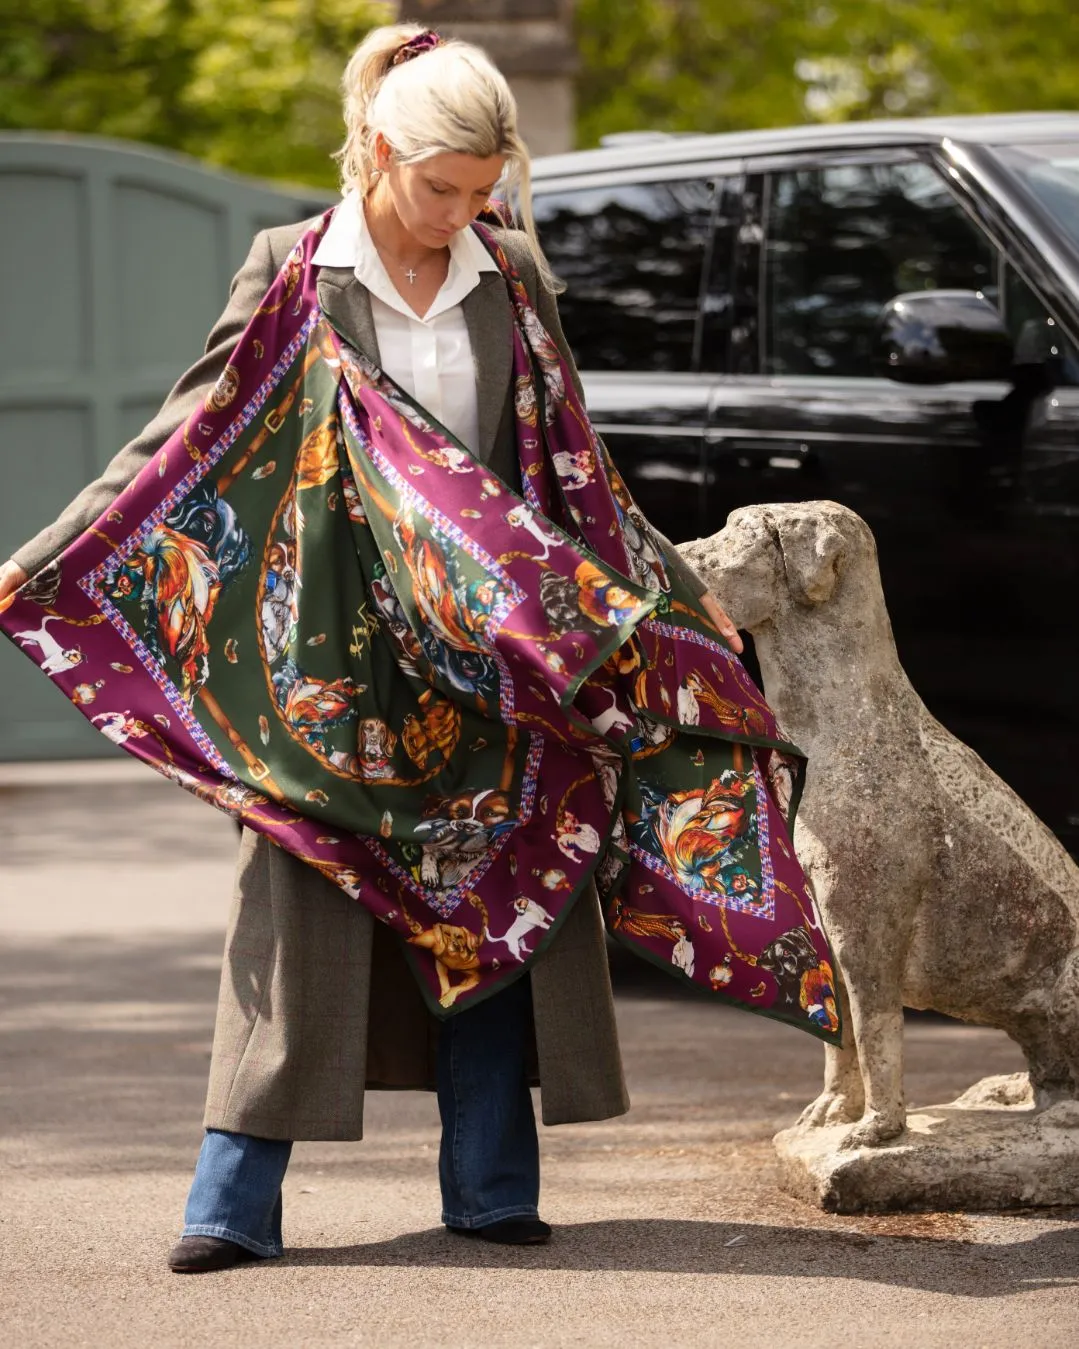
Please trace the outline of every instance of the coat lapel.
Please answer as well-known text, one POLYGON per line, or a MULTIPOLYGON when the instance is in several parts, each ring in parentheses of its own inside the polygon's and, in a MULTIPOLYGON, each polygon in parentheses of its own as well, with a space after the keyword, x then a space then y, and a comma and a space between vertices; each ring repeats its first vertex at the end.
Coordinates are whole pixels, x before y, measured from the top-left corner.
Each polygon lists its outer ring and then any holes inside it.
POLYGON ((479 445, 475 452, 480 459, 489 462, 509 392, 512 363, 512 321, 506 283, 500 272, 485 272, 480 273, 480 283, 464 298, 462 305, 477 374, 478 418, 479 445))
POLYGON ((321 267, 317 283, 317 293, 320 307, 332 326, 344 336, 360 351, 379 366, 381 359, 368 290, 355 276, 350 268, 321 267))
MULTIPOLYGON (((505 282, 500 272, 482 272, 479 284, 463 299, 462 306, 477 374, 479 445, 472 448, 479 458, 487 462, 491 456, 508 396, 512 366, 512 320, 505 282)), ((317 283, 317 291, 320 307, 332 326, 375 363, 380 365, 381 359, 368 290, 348 268, 321 267, 317 283)))

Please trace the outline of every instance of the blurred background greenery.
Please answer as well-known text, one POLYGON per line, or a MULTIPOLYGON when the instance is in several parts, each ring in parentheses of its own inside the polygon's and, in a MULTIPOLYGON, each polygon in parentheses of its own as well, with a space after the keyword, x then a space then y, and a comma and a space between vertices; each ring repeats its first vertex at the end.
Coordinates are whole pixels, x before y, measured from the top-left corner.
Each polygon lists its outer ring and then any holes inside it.
POLYGON ((1079 10, 1072 0, 823 0, 577 0, 582 70, 579 92, 579 143, 592 145, 602 133, 648 127, 665 130, 719 131, 860 118, 1076 108, 1079 71, 1079 10))
POLYGON ((342 139, 339 80, 348 53, 373 25, 392 19, 395 7, 366 0, 0 0, 0 130, 52 130, 126 138, 183 151, 214 164, 265 178, 332 187, 337 177, 329 156, 342 139))
MULTIPOLYGON (((712 131, 880 116, 1075 108, 1079 99, 1079 15, 1074 0, 832 0, 578 0, 578 144, 593 145, 606 132, 647 129, 712 131)), ((395 5, 369 0, 36 0, 0 0, 0 129, 55 130, 130 138, 176 149, 246 174, 329 187, 336 177, 328 156, 340 139, 338 78, 348 52, 372 25, 392 19, 395 5)))

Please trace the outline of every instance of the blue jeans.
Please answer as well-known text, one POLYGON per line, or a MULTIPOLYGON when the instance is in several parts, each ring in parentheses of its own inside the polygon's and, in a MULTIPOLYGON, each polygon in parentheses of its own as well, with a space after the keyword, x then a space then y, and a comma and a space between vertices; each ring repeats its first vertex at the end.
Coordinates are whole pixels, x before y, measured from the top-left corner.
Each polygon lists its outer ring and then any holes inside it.
MULTIPOLYGON (((531 999, 530 980, 525 976, 495 996, 441 1023, 437 1069, 437 1094, 442 1126, 439 1171, 442 1194, 442 1222, 456 1227, 477 1228, 512 1217, 538 1217, 539 1177, 538 1140, 527 1075, 531 999)), ((186 1206, 183 1235, 209 1235, 233 1241, 261 1257, 282 1254, 282 1186, 293 1143, 212 1129, 206 1132, 186 1206)))
POLYGON ((282 1203, 281 1186, 292 1149, 292 1141, 264 1139, 244 1134, 210 1129, 205 1133, 185 1211, 183 1236, 203 1235, 227 1239, 263 1257, 282 1255, 282 1203))
POLYGON ((443 1223, 472 1229, 513 1217, 538 1217, 539 1157, 536 1124, 528 1082, 528 1057, 531 1028, 531 979, 526 975, 504 990, 441 1024, 437 1070, 437 1092, 442 1128, 439 1162, 443 1223))

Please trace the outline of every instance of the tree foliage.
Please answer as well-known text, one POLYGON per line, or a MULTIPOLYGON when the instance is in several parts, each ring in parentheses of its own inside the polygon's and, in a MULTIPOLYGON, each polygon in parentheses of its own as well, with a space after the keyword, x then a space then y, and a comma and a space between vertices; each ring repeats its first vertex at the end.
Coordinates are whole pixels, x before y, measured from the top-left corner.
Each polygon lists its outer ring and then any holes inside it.
POLYGON ((579 143, 588 146, 610 131, 643 129, 713 131, 854 118, 1076 108, 1079 104, 1079 25, 1074 18, 1074 0, 948 0, 946 6, 926 0, 641 0, 578 0, 577 21, 582 64, 579 86, 579 143))
POLYGON ((129 138, 181 150, 224 167, 271 178, 330 186, 337 177, 330 156, 342 138, 338 81, 349 52, 371 27, 392 17, 393 6, 373 0, 105 0, 0 0, 0 129, 53 130, 129 138))
MULTIPOLYGON (((1076 107, 1079 96, 1079 27, 1071 0, 747 0, 577 0, 577 28, 581 53, 579 142, 592 145, 606 132, 646 128, 708 131, 874 116, 1076 107)), ((58 130, 131 138, 181 150, 244 173, 330 186, 336 175, 329 157, 342 136, 337 81, 349 51, 373 25, 393 18, 395 4, 371 0, 0 0, 0 129, 58 130)))

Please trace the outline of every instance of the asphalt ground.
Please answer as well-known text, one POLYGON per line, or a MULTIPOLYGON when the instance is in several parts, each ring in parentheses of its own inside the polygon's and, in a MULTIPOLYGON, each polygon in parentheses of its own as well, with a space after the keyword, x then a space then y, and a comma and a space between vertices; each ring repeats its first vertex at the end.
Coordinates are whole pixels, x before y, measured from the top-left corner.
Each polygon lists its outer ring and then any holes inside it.
MULTIPOLYGON (((230 822, 135 764, 0 766, 0 1189, 0 1346, 382 1346, 768 1346, 1065 1346, 1079 1343, 1079 1211, 834 1217, 795 1201, 778 1190, 770 1140, 819 1089, 822 1050, 809 1035, 684 996, 660 973, 621 955, 615 967, 621 1035, 634 1109, 623 1120, 542 1130, 544 1214, 557 1230, 548 1248, 504 1249, 448 1236, 438 1224, 437 1115, 433 1098, 415 1093, 371 1093, 363 1144, 298 1144, 285 1186, 286 1257, 213 1275, 177 1277, 166 1269, 197 1150, 235 835, 230 822)), ((1020 1053, 1000 1034, 921 1017, 908 1026, 908 1097, 916 1106, 950 1100, 981 1075, 1020 1069, 1020 1053)))

